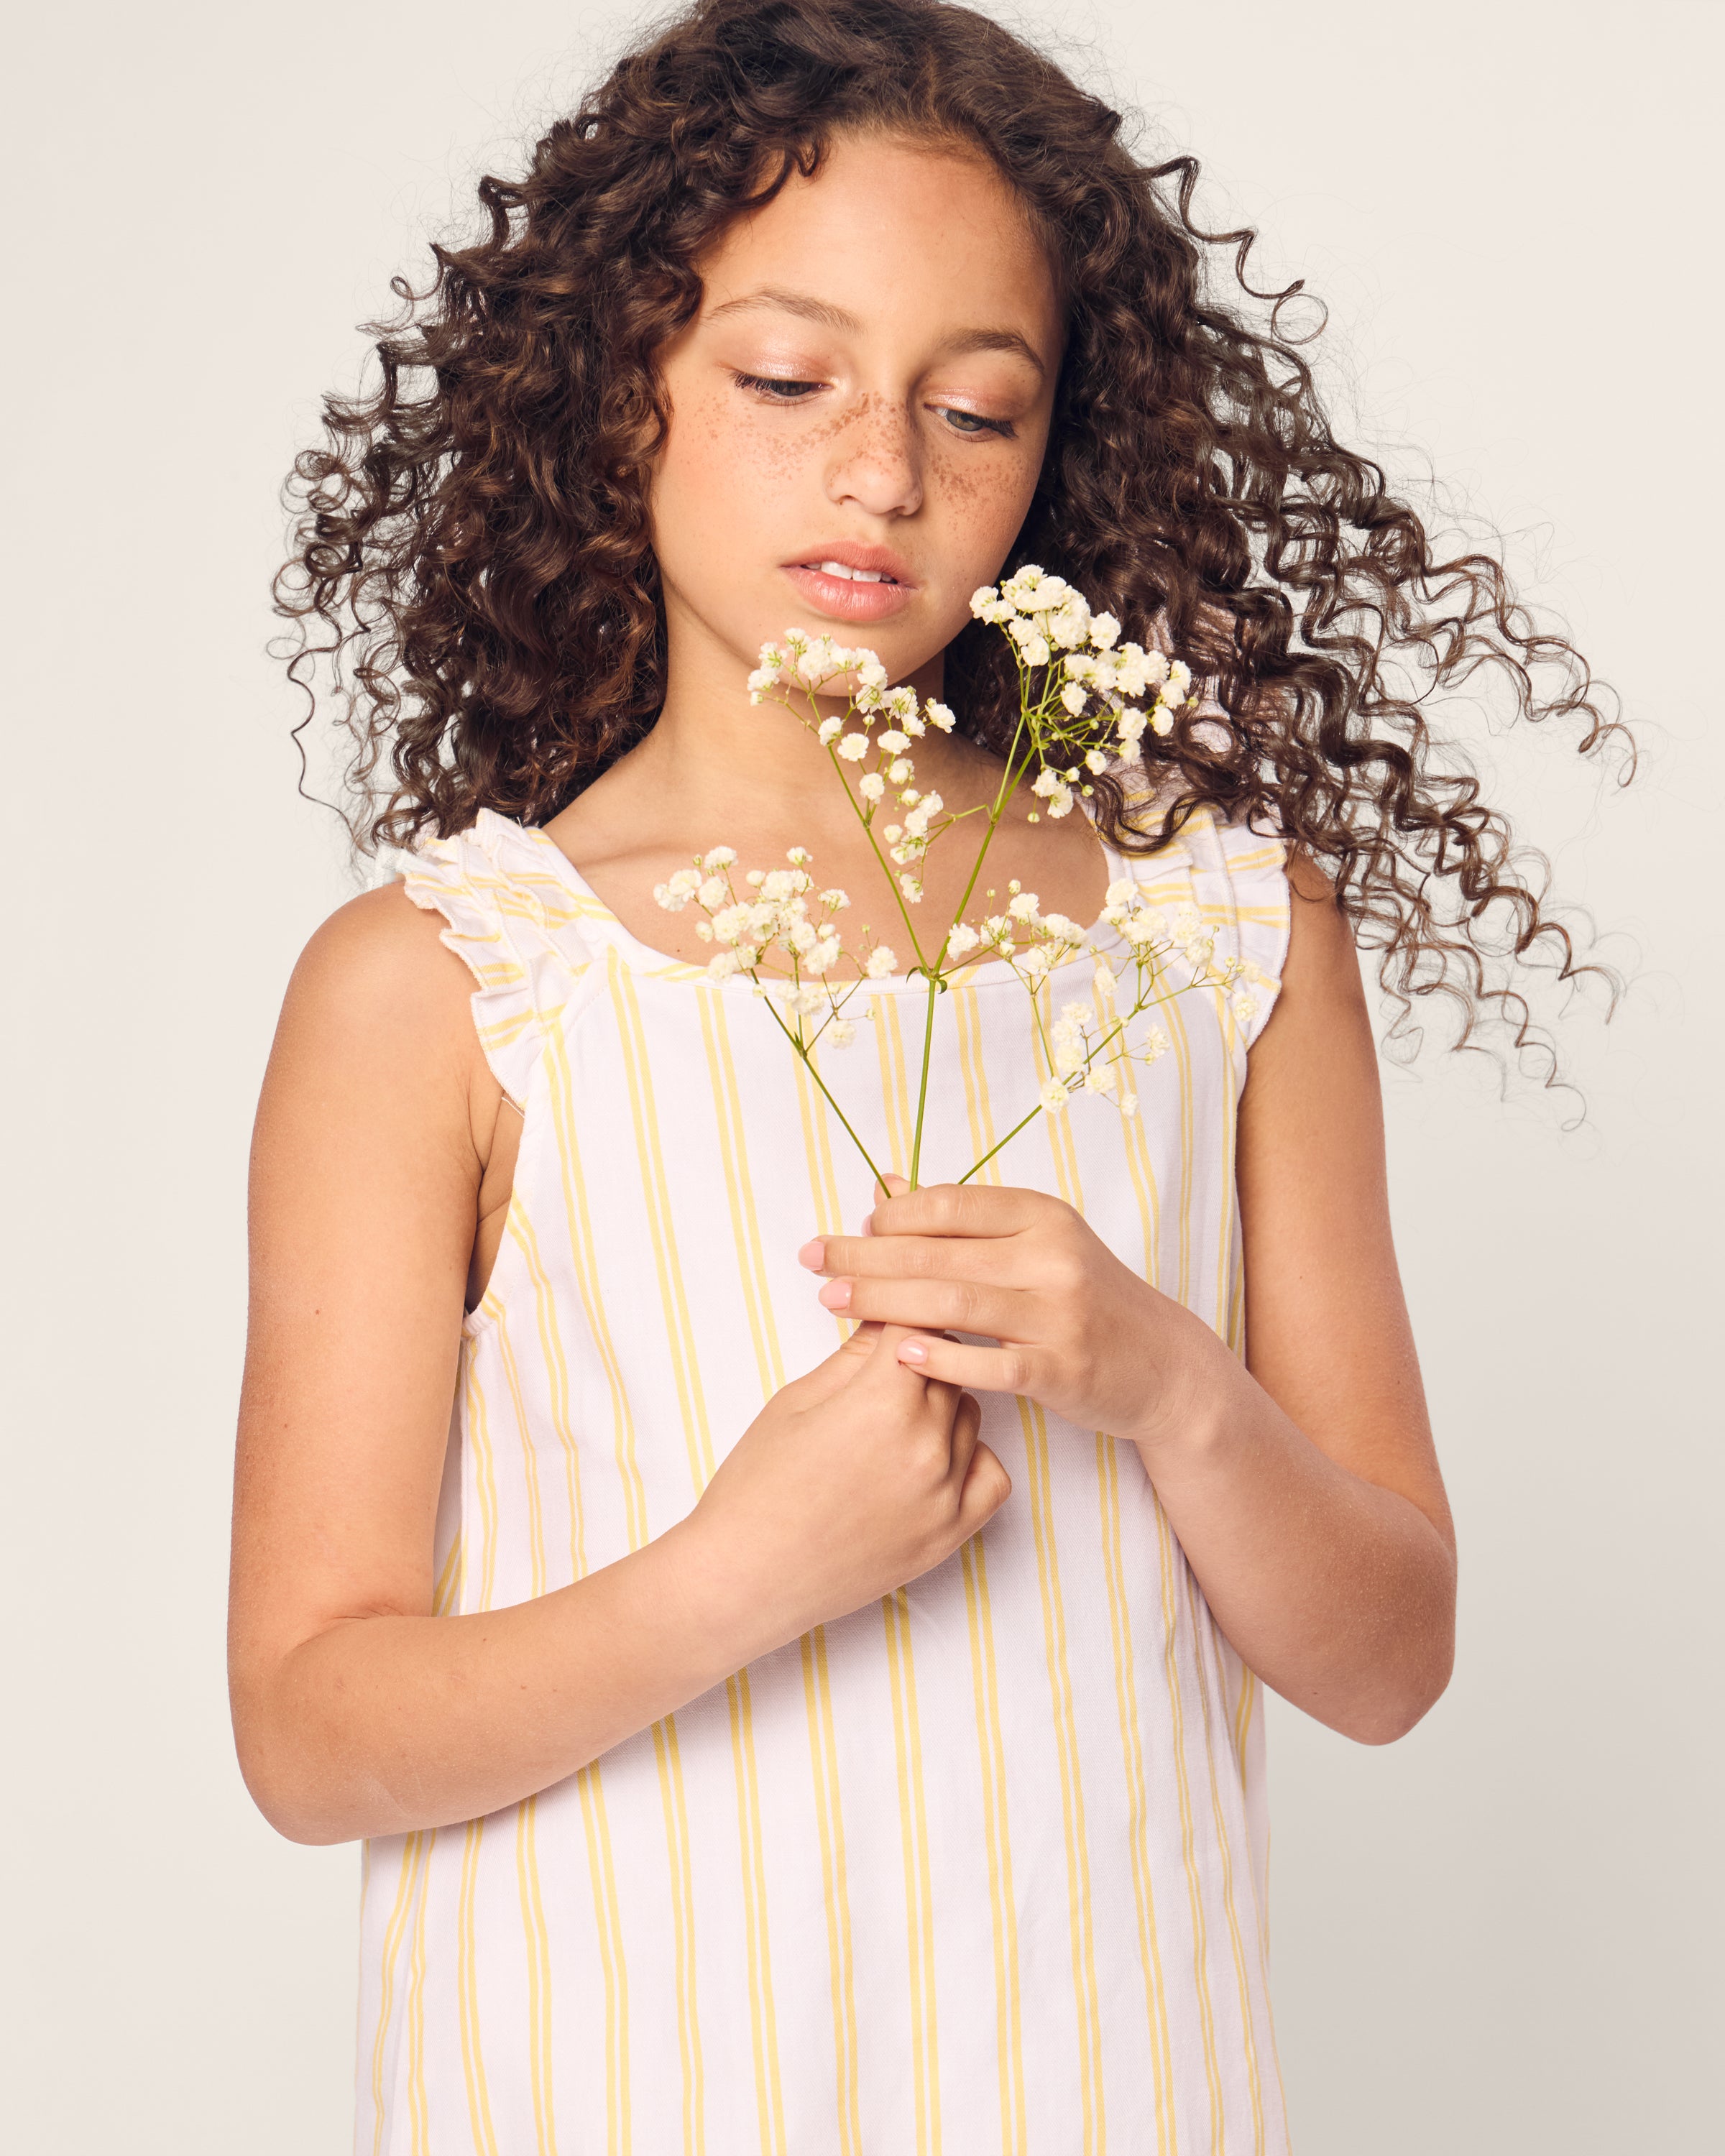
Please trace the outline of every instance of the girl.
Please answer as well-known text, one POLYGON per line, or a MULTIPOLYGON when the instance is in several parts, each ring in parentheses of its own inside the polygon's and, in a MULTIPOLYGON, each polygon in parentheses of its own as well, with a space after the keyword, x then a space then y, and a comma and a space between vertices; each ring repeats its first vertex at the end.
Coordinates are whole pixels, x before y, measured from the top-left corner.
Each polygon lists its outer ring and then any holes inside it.
MULTIPOLYGON (((522 182, 482 182, 490 223, 384 338, 376 395, 330 403, 281 603, 345 680, 360 835, 408 844, 400 878, 345 906, 312 938, 288 993, 257 1124, 253 1317, 238 1465, 231 1659, 239 1755, 259 1807, 290 1838, 365 1841, 357 2148, 516 2152, 1281 2151, 1287 2138, 1266 1983, 1262 1686, 1363 1743, 1399 1738, 1443 1691, 1451 1662, 1455 1549, 1389 1237, 1375 1065, 1355 938, 1381 946, 1385 985, 1527 1026, 1515 981, 1491 971, 1494 907, 1517 955, 1571 947, 1512 868, 1503 823, 1433 764, 1407 659, 1441 683, 1499 661, 1524 712, 1580 711, 1589 750, 1607 733, 1568 647, 1530 633, 1489 557, 1440 558, 1376 468, 1332 440, 1298 352, 1209 296, 1189 159, 1146 171, 1121 146, 1118 117, 986 18, 932 0, 703 0, 545 136, 522 182), (917 782, 960 812, 993 800, 1017 710, 1017 675, 971 594, 1029 562, 1057 572, 1142 641, 1189 660, 1208 693, 1060 819, 1026 778, 1008 800, 987 873, 1086 923, 1118 886, 1190 906, 1260 987, 1250 1009, 1199 992, 1175 1003, 1134 1117, 1095 1101, 1032 1118, 971 1181, 957 1180, 1037 1099, 1033 1009, 1004 962, 963 968, 932 1012, 923 1183, 904 1175, 924 983, 877 969, 856 1045, 800 1065, 765 1007, 653 891, 721 838, 753 863, 802 847, 877 921, 896 901, 818 741, 745 685, 761 645, 794 622, 874 649, 890 678, 957 713, 917 744, 917 782), (845 1130, 895 1172, 875 1186, 845 1130)), ((928 855, 921 906, 937 940, 964 899, 963 845, 928 855)))

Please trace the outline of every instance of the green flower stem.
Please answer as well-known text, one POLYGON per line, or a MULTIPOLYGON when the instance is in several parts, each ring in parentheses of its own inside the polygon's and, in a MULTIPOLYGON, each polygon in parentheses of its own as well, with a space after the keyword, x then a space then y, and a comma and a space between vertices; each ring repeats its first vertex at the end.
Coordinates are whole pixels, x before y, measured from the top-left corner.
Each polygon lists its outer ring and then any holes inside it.
POLYGON ((814 1064, 811 1055, 797 1034, 792 1033, 774 1006, 770 993, 766 998, 769 1010, 794 1051, 803 1062, 814 1082, 874 1175, 877 1183, 883 1190, 886 1186, 882 1173, 824 1082, 814 1064))
POLYGON ((1044 1112, 1040 1101, 1001 1140, 957 1179, 959 1185, 968 1182, 984 1167, 1021 1131, 1038 1115, 1044 1112))

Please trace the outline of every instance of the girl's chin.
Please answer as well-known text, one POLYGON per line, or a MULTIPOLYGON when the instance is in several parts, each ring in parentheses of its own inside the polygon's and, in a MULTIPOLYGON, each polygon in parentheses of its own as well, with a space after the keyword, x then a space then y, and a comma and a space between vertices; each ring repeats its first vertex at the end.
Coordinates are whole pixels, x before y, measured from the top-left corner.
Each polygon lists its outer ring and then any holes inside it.
POLYGON ((801 565, 785 567, 783 573, 807 610, 845 624, 874 623, 894 619, 910 608, 918 588, 887 581, 870 582, 837 578, 801 565))

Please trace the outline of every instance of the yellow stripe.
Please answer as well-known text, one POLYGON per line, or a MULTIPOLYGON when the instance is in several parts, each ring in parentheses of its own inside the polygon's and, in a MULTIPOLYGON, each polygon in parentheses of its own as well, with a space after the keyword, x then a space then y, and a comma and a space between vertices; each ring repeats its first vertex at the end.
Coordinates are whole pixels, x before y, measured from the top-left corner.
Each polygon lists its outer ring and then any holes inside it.
POLYGON ((480 1514, 481 1544, 481 1584, 477 1609, 488 1609, 492 1606, 496 1561, 498 1512, 494 1460, 483 1389, 479 1380, 474 1356, 470 1348, 465 1351, 466 1369, 465 1430, 472 1444, 475 1471, 475 1480, 480 1514))
POLYGON ((605 1995, 604 2021, 608 2156, 628 2156, 633 2143, 629 2112, 629 2061, 627 1977, 614 1865, 598 1762, 579 1770, 577 1775, 595 1907, 596 1930, 605 1995))
POLYGON ((587 1319, 608 1381, 612 1400, 614 1450, 631 1550, 641 1547, 647 1539, 644 1492, 634 1455, 635 1442, 632 1409, 605 1311, 574 1114, 572 1076, 560 1025, 548 1022, 547 1054, 553 1080, 551 1093, 557 1132, 565 1212, 570 1234, 572 1257, 587 1319))
POLYGON ((1164 1625, 1164 1665, 1172 1724, 1172 1748, 1180 1813, 1183 1849, 1193 1930, 1194 1986, 1197 1994, 1210 2108, 1210 2143, 1214 2156, 1219 2156, 1225 2144, 1223 2097, 1207 1972, 1207 1938, 1203 1897, 1196 1864, 1194 1818, 1185 1756, 1183 1702, 1177 1650, 1176 1612, 1173 1577, 1174 1561, 1184 1565, 1183 1553, 1174 1548, 1167 1516, 1153 1487, 1152 1496, 1156 1517, 1164 1625))
POLYGON ((739 1822, 742 1855, 747 1967, 758 2118, 763 2156, 786 2156, 787 2148, 773 1995, 763 1854, 748 1671, 744 1667, 726 1681, 738 1790, 739 1822))
POLYGON ((836 2107, 840 2156, 862 2156, 858 2032, 854 1983, 853 1944, 849 1907, 839 1775, 824 1626, 819 1626, 799 1640, 810 1740, 811 1764, 824 1876, 834 2041, 836 2107))
POLYGON ((703 986, 696 991, 735 1243, 744 1260, 740 1272, 763 1403, 784 1383, 752 1186, 748 1173, 741 1095, 737 1080, 721 988, 703 986))
POLYGON ((995 1969, 997 2061, 1004 2156, 1026 2156, 1028 2137, 1015 1898, 1013 1887, 1005 1761, 984 1542, 979 1532, 961 1547, 960 1558, 965 1594, 982 1776, 985 1848, 988 1863, 995 1969))
POLYGON ((443 1568, 434 1589, 432 1614, 438 1615, 447 1614, 458 1599, 461 1576, 464 1537, 458 1527, 447 1553, 443 1568))
POLYGON ((479 1853, 486 1821, 478 1818, 465 1824, 458 1913, 458 1999, 460 2041, 470 2118, 475 2147, 480 2156, 500 2156, 490 2107, 480 2038, 475 1928, 475 1908, 479 1853))
POLYGON ((556 2156, 555 2112, 552 2067, 553 2052, 550 1949, 541 1879, 536 1860, 536 1794, 516 1806, 516 1860, 528 1979, 530 2068, 536 2140, 541 2156, 556 2156))
POLYGON ((396 1899, 385 1929, 380 1976, 379 2003, 372 2055, 372 2090, 374 2103, 374 2156, 381 2156, 384 2123, 383 2070, 387 2036, 392 2015, 396 1962, 418 1871, 424 1836, 417 1831, 408 1834, 403 1848, 396 1899))
MULTIPOLYGON (((818 1625, 799 1641, 810 1733, 811 1767, 821 1849, 834 2035, 835 2093, 840 2156, 862 2156, 858 2026, 840 1783, 825 1628, 818 1625)), ((794 1060, 799 1110, 816 1235, 841 1232, 842 1214, 833 1160, 829 1108, 800 1057, 794 1060)), ((839 1340, 848 1337, 853 1324, 835 1313, 839 1340)))
POLYGON ((570 1538, 572 1579, 584 1578, 587 1569, 584 1551, 584 1510, 580 1487, 579 1450, 570 1407, 568 1369, 553 1289, 532 1223, 525 1209, 511 1209, 509 1230, 522 1253, 534 1293, 536 1324, 547 1380, 552 1423, 563 1453, 570 1538))
POLYGON ((869 997, 873 1014, 872 1027, 879 1057, 887 1137, 887 1163, 894 1174, 908 1176, 912 1142, 913 1125, 906 1089, 902 1037, 898 1019, 898 997, 893 993, 876 993, 869 997))
MULTIPOLYGON (((1250 1986, 1232 1884, 1232 1853, 1216 1770, 1208 1684, 1199 1656, 1199 1693, 1216 1842, 1220 1859, 1224 1907, 1235 1969, 1254 2129, 1254 2156, 1265 2156, 1265 2124, 1250 1986)), ((1188 1600, 1195 1639, 1199 1638, 1204 1627, 1212 1624, 1189 1566, 1187 1572, 1188 1600)))
POLYGON ((1153 1868, 1147 1835, 1148 1799, 1137 1708, 1137 1688, 1131 1634, 1130 1608, 1122 1546, 1118 1471, 1119 1440, 1098 1431, 1096 1441, 1105 1574, 1108 1599, 1122 1748, 1129 1796, 1131 1861, 1155 2087, 1158 2148, 1163 2155, 1177 2144, 1173 2060, 1167 2010, 1167 1996, 1155 1915, 1153 1868))
POLYGON ((530 1597, 536 1599, 545 1593, 546 1573, 543 1519, 539 1486, 536 1447, 525 1405, 516 1357, 509 1337, 505 1313, 498 1308, 494 1332, 514 1413, 526 1499, 530 1566, 530 1597))
POLYGON ((678 1259, 657 1116, 635 983, 613 947, 608 948, 606 963, 636 1139, 640 1173, 694 1491, 698 1498, 715 1466, 696 1365, 693 1330, 684 1280, 678 1259))
MULTIPOLYGON (((997 2051, 1004 2156, 1026 2156, 1028 2129, 1024 2075, 1019 1969, 1007 1801, 1007 1779, 984 1542, 979 1532, 960 1552, 969 1632, 983 1788, 985 1843, 988 1861, 996 1995, 997 2051)), ((983 1158, 996 1142, 988 1099, 976 991, 968 986, 951 990, 973 1158, 983 1158)), ((1002 1177, 999 1156, 980 1170, 983 1179, 998 1187, 1002 1177)))
POLYGON ((927 1850, 908 1606, 903 1588, 882 1599, 894 1724, 896 1761, 906 1893, 914 2111, 918 2156, 934 2156, 941 2146, 937 2020, 927 1850))
POLYGON ((430 1855, 439 1836, 435 1829, 424 1840, 424 1860, 420 1873, 407 2011, 408 2092, 413 2156, 430 2156, 429 2108, 425 2076, 424 2040, 424 1992, 427 1968, 425 1945, 425 1914, 430 1885, 430 1855))
POLYGON ((683 2074, 683 2148, 691 2156, 700 2156, 705 2147, 704 2069, 698 2023, 693 1881, 685 1791, 675 1716, 668 1716, 651 1726, 665 1824, 674 1931, 680 2052, 683 2074))
POLYGON ((1031 1517, 1038 1563, 1048 1673, 1054 1712, 1067 1861, 1072 1969, 1080 2055, 1083 2149, 1087 2156, 1106 2147, 1099 1996, 1095 1967, 1092 1907, 1075 1716, 1054 1527, 1047 1429, 1042 1409, 1020 1395, 1018 1401, 1028 1461, 1031 1517))

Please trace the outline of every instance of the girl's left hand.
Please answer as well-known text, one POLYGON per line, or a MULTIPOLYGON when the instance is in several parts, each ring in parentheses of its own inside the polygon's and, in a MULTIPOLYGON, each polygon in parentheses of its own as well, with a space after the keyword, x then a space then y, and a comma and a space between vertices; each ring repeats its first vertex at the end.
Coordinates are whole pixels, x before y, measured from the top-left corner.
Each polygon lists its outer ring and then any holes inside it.
POLYGON ((859 1236, 817 1238, 798 1253, 802 1264, 828 1278, 819 1298, 829 1309, 855 1319, 916 1328, 917 1337, 901 1342, 899 1358, 929 1377, 967 1389, 1022 1394, 1077 1424, 1123 1439, 1152 1440, 1184 1420, 1183 1408, 1221 1343, 1199 1318, 1155 1289, 1116 1258, 1072 1206, 1039 1191, 1001 1186, 936 1185, 914 1191, 895 1177, 859 1236), (942 1337, 952 1332, 993 1336, 999 1347, 974 1346, 942 1337))

